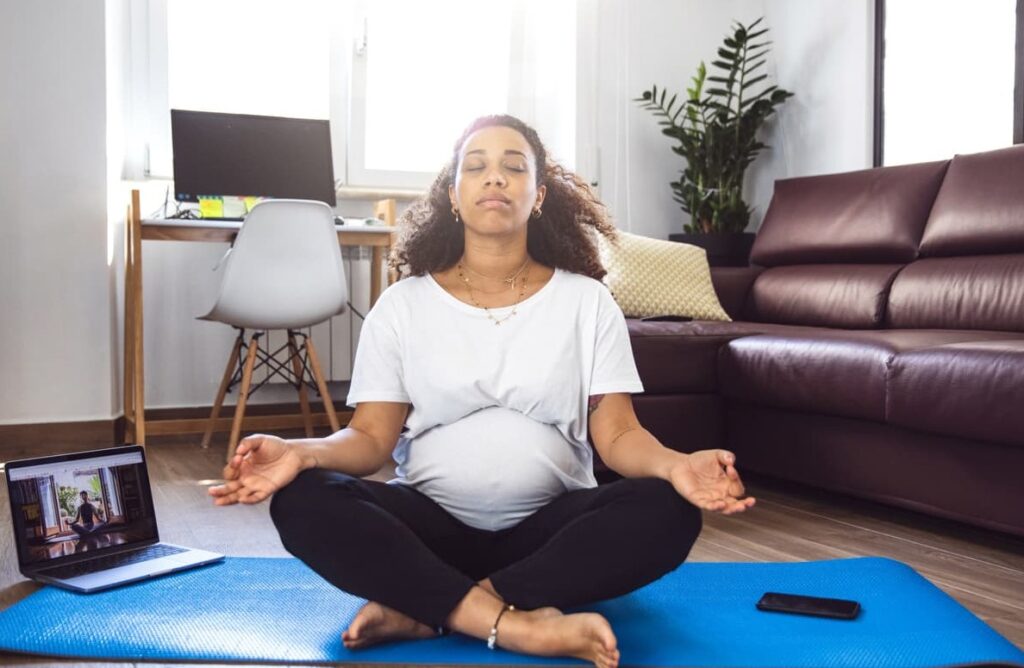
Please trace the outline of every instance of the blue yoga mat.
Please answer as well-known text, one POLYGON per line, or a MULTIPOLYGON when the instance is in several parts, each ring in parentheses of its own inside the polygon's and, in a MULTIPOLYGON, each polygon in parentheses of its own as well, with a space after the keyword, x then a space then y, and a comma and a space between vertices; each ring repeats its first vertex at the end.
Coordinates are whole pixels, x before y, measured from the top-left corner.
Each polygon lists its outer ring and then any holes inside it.
MULTIPOLYGON (((880 557, 801 563, 688 563, 656 582, 625 596, 589 607, 607 616, 617 635, 624 666, 685 666, 888 667, 955 666, 988 663, 1024 666, 1024 653, 905 564, 880 557), (754 604, 765 590, 860 600, 863 612, 852 622, 756 611, 754 604)), ((536 658, 503 651, 488 651, 482 641, 454 634, 443 638, 394 643, 351 652, 344 648, 339 635, 365 601, 334 589, 296 559, 229 558, 223 563, 98 594, 82 595, 46 586, 0 614, 0 650, 65 657, 122 660, 297 663, 314 662, 494 664, 581 664, 574 660, 536 658)))

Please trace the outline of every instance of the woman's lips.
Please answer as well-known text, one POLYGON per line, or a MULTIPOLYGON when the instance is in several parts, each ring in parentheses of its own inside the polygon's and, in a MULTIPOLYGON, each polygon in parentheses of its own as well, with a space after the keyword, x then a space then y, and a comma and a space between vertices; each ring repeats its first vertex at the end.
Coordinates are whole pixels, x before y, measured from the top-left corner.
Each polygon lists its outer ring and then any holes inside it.
POLYGON ((478 205, 482 208, 489 209, 507 208, 511 205, 507 200, 495 198, 486 198, 478 201, 478 205))

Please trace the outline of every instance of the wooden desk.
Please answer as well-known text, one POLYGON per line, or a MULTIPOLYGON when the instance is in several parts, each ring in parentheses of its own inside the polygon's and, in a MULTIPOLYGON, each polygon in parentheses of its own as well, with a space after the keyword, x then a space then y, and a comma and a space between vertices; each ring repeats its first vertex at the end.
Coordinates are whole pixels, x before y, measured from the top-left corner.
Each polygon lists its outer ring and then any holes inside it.
MULTIPOLYGON (((142 220, 140 214, 140 193, 133 189, 126 217, 125 246, 124 359, 124 388, 125 442, 144 444, 147 434, 202 433, 208 421, 203 419, 150 420, 147 425, 144 400, 144 342, 142 260, 142 240, 217 242, 232 242, 240 229, 242 222, 190 220, 142 220)), ((341 246, 368 246, 372 248, 370 291, 370 306, 375 303, 383 289, 381 277, 384 259, 395 239, 394 206, 385 202, 378 203, 376 210, 390 212, 390 219, 382 226, 337 226, 338 241, 341 246)), ((247 429, 265 429, 298 427, 303 425, 302 415, 248 416, 242 426, 247 429)), ((327 424, 325 415, 314 415, 314 424, 327 424)), ((231 418, 220 418, 217 426, 230 426, 231 418)), ((388 284, 394 281, 393 271, 388 273, 388 284)))

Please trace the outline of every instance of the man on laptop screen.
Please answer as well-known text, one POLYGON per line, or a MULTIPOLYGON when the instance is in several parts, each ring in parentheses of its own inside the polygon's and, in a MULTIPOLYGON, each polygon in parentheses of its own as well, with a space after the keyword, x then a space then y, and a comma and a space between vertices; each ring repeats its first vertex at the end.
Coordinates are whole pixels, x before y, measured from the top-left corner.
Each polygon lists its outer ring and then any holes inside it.
POLYGON ((143 448, 138 445, 104 450, 9 462, 5 468, 20 569, 27 577, 78 591, 89 592, 221 560, 223 555, 160 543, 143 448))

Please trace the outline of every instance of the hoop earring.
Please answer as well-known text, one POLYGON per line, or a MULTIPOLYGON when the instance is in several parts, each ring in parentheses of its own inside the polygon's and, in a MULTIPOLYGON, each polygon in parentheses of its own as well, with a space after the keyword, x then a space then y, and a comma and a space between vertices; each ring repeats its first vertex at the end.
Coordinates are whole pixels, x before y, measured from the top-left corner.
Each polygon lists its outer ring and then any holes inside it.
POLYGON ((540 218, 542 214, 542 211, 540 207, 536 207, 532 212, 532 217, 536 219, 540 218))
POLYGON ((454 219, 456 223, 460 223, 461 221, 460 220, 459 213, 457 208, 453 206, 451 209, 454 219))

